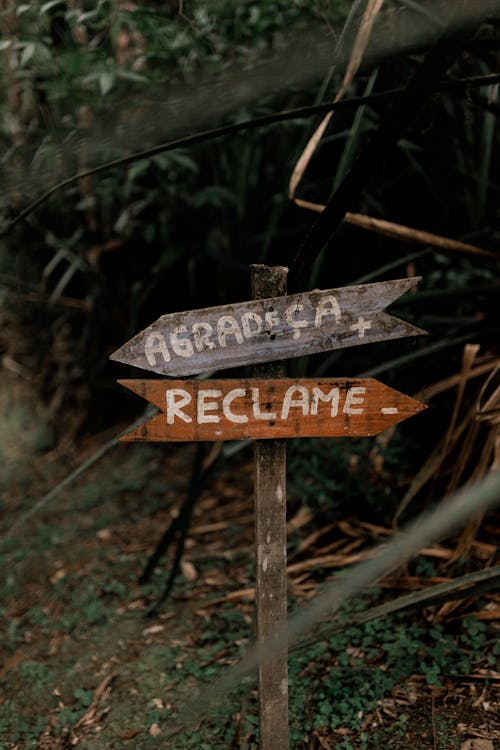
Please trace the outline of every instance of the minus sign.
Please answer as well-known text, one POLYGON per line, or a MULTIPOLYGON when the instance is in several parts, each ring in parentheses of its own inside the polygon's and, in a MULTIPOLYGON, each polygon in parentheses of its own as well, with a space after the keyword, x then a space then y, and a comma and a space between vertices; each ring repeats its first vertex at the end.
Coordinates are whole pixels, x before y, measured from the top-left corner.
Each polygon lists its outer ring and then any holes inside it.
POLYGON ((381 409, 381 413, 389 415, 390 414, 397 414, 398 412, 398 408, 396 407, 384 407, 381 409))

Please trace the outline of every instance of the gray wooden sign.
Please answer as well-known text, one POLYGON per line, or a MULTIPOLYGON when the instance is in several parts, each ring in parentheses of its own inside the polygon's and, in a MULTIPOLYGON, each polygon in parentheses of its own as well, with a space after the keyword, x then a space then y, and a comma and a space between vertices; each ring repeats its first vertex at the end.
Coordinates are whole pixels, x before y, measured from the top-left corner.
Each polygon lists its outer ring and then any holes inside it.
POLYGON ((245 365, 286 359, 329 350, 422 334, 423 330, 384 312, 385 308, 418 283, 420 276, 328 290, 316 290, 304 293, 164 315, 130 340, 111 355, 111 359, 168 376, 186 376, 245 365))

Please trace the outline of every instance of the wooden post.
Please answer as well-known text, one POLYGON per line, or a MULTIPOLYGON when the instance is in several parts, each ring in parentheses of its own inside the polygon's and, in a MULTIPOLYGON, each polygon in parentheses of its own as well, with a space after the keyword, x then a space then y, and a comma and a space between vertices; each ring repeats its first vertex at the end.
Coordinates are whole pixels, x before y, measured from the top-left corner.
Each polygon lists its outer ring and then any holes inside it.
POLYGON ((139 380, 120 381, 124 386, 158 406, 161 413, 119 439, 129 441, 201 441, 254 439, 257 648, 259 653, 260 750, 288 750, 288 680, 286 635, 287 621, 286 532, 286 454, 284 438, 299 436, 325 436, 372 435, 426 407, 372 379, 347 379, 299 380, 285 379, 285 359, 327 350, 425 333, 383 311, 388 305, 415 285, 418 279, 397 280, 286 296, 286 267, 251 266, 253 300, 248 302, 164 315, 113 353, 110 358, 167 376, 189 375, 253 364, 255 380, 212 380, 203 386, 199 381, 167 380, 163 381, 139 380))
MULTIPOLYGON (((256 604, 257 626, 257 648, 265 642, 270 645, 278 633, 283 634, 287 620, 286 529, 286 445, 283 439, 257 440, 254 445, 255 485, 256 604)), ((266 658, 260 660, 259 673, 260 750, 289 750, 288 705, 288 651, 286 641, 282 638, 272 650, 266 647, 266 658)), ((253 265, 251 269, 253 299, 272 298, 286 294, 286 281, 288 268, 253 265)), ((285 376, 286 366, 284 362, 270 362, 254 366, 254 376, 262 378, 279 378, 285 376)), ((269 312, 274 312, 270 303, 269 312)))

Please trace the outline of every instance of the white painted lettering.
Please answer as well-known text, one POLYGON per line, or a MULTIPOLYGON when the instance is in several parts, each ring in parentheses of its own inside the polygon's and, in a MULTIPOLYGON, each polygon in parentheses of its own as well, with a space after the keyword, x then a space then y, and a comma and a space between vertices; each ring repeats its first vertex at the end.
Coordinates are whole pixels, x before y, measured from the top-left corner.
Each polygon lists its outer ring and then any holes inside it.
POLYGON ((175 389, 167 389, 166 394, 166 416, 167 424, 173 424, 176 417, 187 423, 192 422, 192 418, 181 409, 193 401, 191 395, 183 389, 173 388, 175 389), (177 396, 181 397, 177 400, 176 400, 177 396))
POLYGON ((204 390, 200 389, 198 392, 197 401, 197 420, 198 424, 209 423, 217 423, 221 420, 218 414, 207 414, 207 412, 217 410, 219 405, 218 405, 217 401, 209 401, 205 399, 212 399, 219 398, 223 393, 219 390, 204 390))
POLYGON ((319 301, 316 309, 315 322, 315 327, 318 328, 323 324, 323 317, 334 315, 336 324, 341 320, 341 311, 338 303, 336 299, 333 295, 327 295, 319 301))
POLYGON ((270 310, 265 313, 265 321, 267 325, 269 330, 278 326, 279 326, 279 316, 277 311, 273 310, 270 310))
POLYGON ((226 419, 234 423, 248 423, 248 416, 243 414, 236 414, 231 411, 231 405, 234 400, 238 398, 243 398, 247 395, 245 389, 241 388, 235 388, 228 392, 225 396, 222 403, 223 413, 226 419))
POLYGON ((243 343, 243 336, 238 324, 238 323, 234 317, 229 315, 222 315, 217 322, 217 334, 220 347, 226 347, 226 340, 228 336, 234 336, 238 344, 243 343))
POLYGON ((366 394, 366 387, 352 387, 347 390, 346 398, 343 410, 345 414, 353 415, 354 414, 362 414, 364 410, 363 408, 354 408, 354 405, 361 405, 364 401, 364 394, 366 394))
POLYGON ((308 326, 307 320, 298 320, 294 317, 297 313, 301 312, 305 307, 301 304, 292 305, 285 310, 284 316, 285 320, 290 327, 294 329, 293 332, 293 338, 296 339, 300 337, 301 333, 301 329, 308 326))
POLYGON ((244 337, 248 339, 256 336, 260 334, 262 330, 263 324, 261 316, 254 312, 250 312, 244 313, 241 318, 241 324, 244 337), (254 326, 251 324, 255 324, 254 326))
POLYGON ((260 393, 258 388, 251 388, 251 392, 253 412, 253 416, 255 420, 259 420, 264 421, 268 420, 271 421, 277 419, 276 413, 269 411, 261 412, 260 405, 260 393))
POLYGON ((193 324, 192 329, 194 343, 197 351, 200 352, 205 348, 206 349, 212 350, 216 348, 215 342, 211 341, 210 338, 213 333, 213 328, 210 324, 203 322, 193 324))
POLYGON ((281 419, 283 420, 288 419, 290 408, 294 407, 301 408, 304 416, 307 416, 309 412, 309 394, 307 388, 304 386, 294 386, 289 387, 286 391, 282 406, 281 419), (293 398, 298 394, 299 398, 293 398))
POLYGON ((145 343, 144 350, 146 358, 149 364, 154 367, 157 365, 156 354, 161 354, 164 362, 170 361, 171 357, 163 334, 159 332, 153 332, 148 335, 145 343))
POLYGON ((365 331, 372 329, 372 323, 370 320, 366 320, 361 315, 358 319, 358 321, 350 326, 350 329, 354 331, 358 331, 358 336, 361 340, 365 338, 365 331))
POLYGON ((319 401, 326 402, 331 401, 331 408, 330 417, 336 417, 338 413, 339 399, 340 394, 339 392, 339 388, 333 388, 326 394, 321 391, 322 390, 314 386, 312 396, 310 414, 315 417, 318 413, 319 401))
POLYGON ((170 339, 171 347, 176 354, 183 357, 191 357, 193 354, 193 346, 189 338, 179 338, 180 335, 188 333, 187 326, 181 325, 173 329, 170 339))

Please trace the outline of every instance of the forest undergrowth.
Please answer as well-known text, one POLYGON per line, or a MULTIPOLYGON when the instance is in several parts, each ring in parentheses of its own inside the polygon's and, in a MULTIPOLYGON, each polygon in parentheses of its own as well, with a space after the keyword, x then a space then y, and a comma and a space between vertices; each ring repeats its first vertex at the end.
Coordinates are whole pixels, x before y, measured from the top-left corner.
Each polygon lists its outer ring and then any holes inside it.
MULTIPOLYGON (((161 532, 175 516, 184 497, 193 458, 192 447, 120 445, 60 494, 4 543, 3 558, 7 575, 2 587, 0 738, 1 748, 158 748, 258 748, 256 684, 248 682, 194 725, 183 726, 179 715, 198 689, 204 691, 227 666, 236 662, 252 639, 254 585, 252 455, 248 447, 220 465, 203 490, 196 506, 179 577, 171 597, 154 617, 148 615, 166 585, 168 560, 161 563, 149 584, 139 587, 137 580, 161 532)), ((498 514, 490 514, 476 530, 464 553, 461 534, 425 550, 405 568, 397 570, 344 609, 334 630, 289 654, 291 746, 298 748, 377 748, 382 742, 392 747, 493 749, 500 739, 499 700, 498 594, 485 592, 357 623, 355 619, 376 605, 494 564, 498 537, 498 514)), ((337 487, 318 474, 315 481, 339 500, 328 521, 291 475, 289 482, 288 561, 289 609, 310 600, 325 581, 333 579, 393 534, 391 526, 370 521, 356 510, 354 485, 361 451, 350 450, 351 494, 343 504, 337 487)), ((11 427, 2 444, 2 459, 17 477, 2 494, 2 532, 10 520, 96 447, 91 440, 78 456, 64 450, 47 454, 43 426, 35 411, 27 414, 26 400, 13 397, 2 405, 11 427)), ((372 462, 371 473, 360 469, 358 493, 370 489, 372 503, 383 502, 373 477, 381 460, 372 462)), ((294 469, 294 451, 290 449, 289 475, 294 469)))

